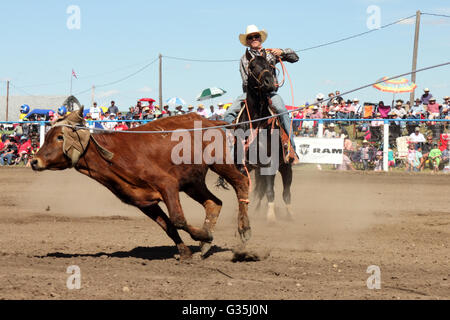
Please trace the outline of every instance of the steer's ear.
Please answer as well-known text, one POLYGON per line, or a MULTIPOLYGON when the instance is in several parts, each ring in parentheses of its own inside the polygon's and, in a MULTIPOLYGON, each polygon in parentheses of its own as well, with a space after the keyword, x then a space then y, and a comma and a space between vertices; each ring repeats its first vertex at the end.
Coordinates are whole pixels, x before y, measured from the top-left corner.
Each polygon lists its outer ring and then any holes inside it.
POLYGON ((84 116, 84 105, 82 105, 78 111, 78 115, 82 120, 84 116))

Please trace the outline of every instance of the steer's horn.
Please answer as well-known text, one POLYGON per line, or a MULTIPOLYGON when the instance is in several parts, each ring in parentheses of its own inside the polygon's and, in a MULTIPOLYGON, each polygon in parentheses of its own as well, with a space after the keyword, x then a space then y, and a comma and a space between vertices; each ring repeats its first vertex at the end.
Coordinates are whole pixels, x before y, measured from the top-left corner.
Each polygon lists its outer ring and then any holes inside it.
POLYGON ((84 107, 83 105, 80 109, 69 114, 66 119, 68 121, 75 124, 81 124, 83 121, 83 113, 84 107))

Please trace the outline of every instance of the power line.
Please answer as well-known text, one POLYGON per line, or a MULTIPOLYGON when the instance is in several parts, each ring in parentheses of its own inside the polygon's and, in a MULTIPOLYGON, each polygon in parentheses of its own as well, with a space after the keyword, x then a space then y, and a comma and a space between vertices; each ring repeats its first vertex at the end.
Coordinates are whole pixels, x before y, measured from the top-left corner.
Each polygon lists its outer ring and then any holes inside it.
POLYGON ((350 36, 337 40, 310 47, 298 50, 294 52, 302 52, 307 51, 334 44, 348 40, 359 37, 384 28, 394 25, 410 18, 415 17, 415 15, 411 15, 411 16, 404 18, 401 19, 391 23, 384 25, 379 28, 375 29, 372 29, 368 31, 360 33, 350 36))
POLYGON ((434 16, 443 17, 450 18, 450 15, 439 14, 427 13, 420 13, 423 15, 427 15, 434 16))
POLYGON ((187 61, 194 62, 234 62, 241 61, 238 59, 233 59, 215 60, 210 60, 194 59, 177 57, 167 56, 163 55, 164 58, 172 59, 177 60, 187 61))
MULTIPOLYGON (((86 79, 98 77, 117 72, 126 69, 133 67, 137 65, 141 65, 143 62, 139 62, 141 63, 136 63, 118 68, 113 70, 101 73, 85 76, 79 76, 78 79, 86 79)), ((30 88, 47 86, 59 84, 66 84, 70 82, 69 80, 60 80, 62 81, 58 81, 46 83, 37 84, 22 86, 19 88, 30 88)), ((143 61, 146 62, 149 60, 145 60, 147 61, 143 61)))
MULTIPOLYGON (((365 35, 375 31, 377 31, 399 23, 405 20, 415 17, 415 14, 407 17, 400 19, 388 24, 381 26, 380 28, 374 29, 353 35, 340 39, 328 42, 314 46, 297 50, 294 52, 302 52, 311 50, 323 47, 341 42, 345 41, 365 35)), ((179 57, 167 56, 162 56, 170 59, 178 60, 196 62, 235 62, 240 60, 238 59, 231 59, 213 60, 199 59, 195 59, 179 57)))
MULTIPOLYGON (((96 88, 99 88, 112 85, 123 81, 128 79, 141 72, 150 66, 158 60, 159 58, 157 57, 151 62, 147 64, 141 68, 129 75, 118 80, 103 84, 99 85, 95 85, 96 88)), ((91 88, 75 93, 75 95, 79 95, 87 92, 91 90, 91 88)))
POLYGON ((17 90, 23 93, 24 93, 29 96, 35 97, 36 96, 24 90, 19 87, 16 86, 10 82, 10 85, 17 90))

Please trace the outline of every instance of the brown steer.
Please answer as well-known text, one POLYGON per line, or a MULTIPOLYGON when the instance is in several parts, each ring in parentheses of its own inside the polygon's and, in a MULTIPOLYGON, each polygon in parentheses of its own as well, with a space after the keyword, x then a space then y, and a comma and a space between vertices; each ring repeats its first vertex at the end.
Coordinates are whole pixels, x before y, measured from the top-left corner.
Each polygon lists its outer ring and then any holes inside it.
MULTIPOLYGON (((179 236, 177 229, 181 229, 189 233, 192 239, 200 241, 202 255, 206 254, 211 246, 213 228, 217 221, 223 203, 209 191, 205 183, 205 177, 209 168, 221 176, 232 185, 237 195, 239 205, 238 230, 244 243, 250 238, 250 228, 247 214, 249 181, 247 177, 238 171, 233 164, 227 164, 225 157, 226 153, 225 133, 220 129, 209 129, 218 130, 223 148, 223 159, 212 164, 206 164, 202 156, 199 164, 174 164, 172 152, 173 148, 181 142, 171 140, 171 133, 126 133, 122 132, 92 134, 85 127, 82 109, 72 113, 56 123, 46 135, 45 142, 31 163, 33 170, 61 170, 72 167, 102 184, 124 202, 137 207, 145 214, 158 223, 175 243, 182 259, 190 258, 191 252, 179 236), (179 194, 181 190, 205 207, 206 215, 203 227, 197 228, 187 223, 180 203, 179 194), (157 203, 164 201, 168 209, 169 218, 157 203)), ((192 113, 157 120, 129 131, 164 131, 182 129, 193 129, 195 120, 200 122, 203 128, 220 125, 225 123, 205 119, 196 114, 192 113)), ((210 144, 201 139, 200 144, 202 152, 210 144)), ((194 145, 194 132, 189 130, 189 137, 193 140, 189 144, 194 145)), ((197 149, 191 147, 189 151, 192 160, 197 149)))

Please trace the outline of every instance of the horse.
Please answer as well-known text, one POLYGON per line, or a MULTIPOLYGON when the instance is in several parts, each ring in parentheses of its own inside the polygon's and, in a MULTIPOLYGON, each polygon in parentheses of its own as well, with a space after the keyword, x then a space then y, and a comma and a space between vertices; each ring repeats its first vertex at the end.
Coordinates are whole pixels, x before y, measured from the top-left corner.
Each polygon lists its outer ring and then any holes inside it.
MULTIPOLYGON (((276 80, 272 73, 274 67, 266 59, 264 51, 262 56, 252 57, 247 50, 246 54, 249 61, 249 74, 247 88, 247 97, 244 102, 244 106, 236 120, 236 127, 244 130, 250 130, 250 138, 245 141, 246 157, 245 162, 240 166, 240 170, 255 171, 255 186, 254 190, 258 201, 256 208, 259 211, 262 199, 266 196, 268 201, 268 210, 266 216, 269 222, 276 222, 274 198, 275 200, 274 184, 276 172, 280 172, 283 184, 283 199, 286 206, 286 217, 291 220, 293 216, 291 205, 292 163, 286 159, 289 152, 289 137, 281 127, 277 117, 248 123, 248 122, 267 117, 275 114, 271 110, 271 93, 276 90, 276 80), (256 161, 250 161, 249 156, 250 150, 257 153, 256 161), (270 159, 269 163, 272 168, 268 166, 268 158, 270 159), (260 156, 263 155, 264 159, 260 156)), ((239 162, 240 159, 234 159, 239 162)))

